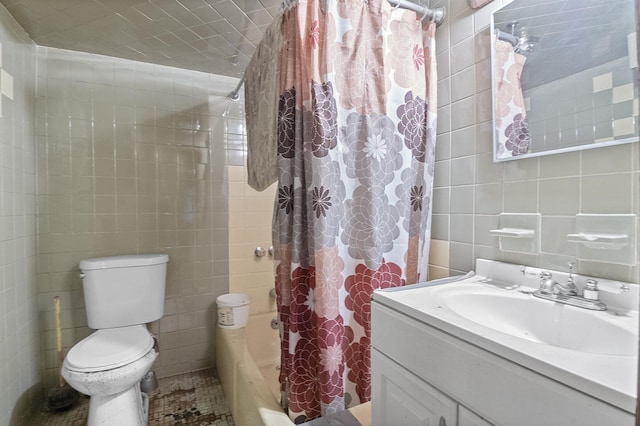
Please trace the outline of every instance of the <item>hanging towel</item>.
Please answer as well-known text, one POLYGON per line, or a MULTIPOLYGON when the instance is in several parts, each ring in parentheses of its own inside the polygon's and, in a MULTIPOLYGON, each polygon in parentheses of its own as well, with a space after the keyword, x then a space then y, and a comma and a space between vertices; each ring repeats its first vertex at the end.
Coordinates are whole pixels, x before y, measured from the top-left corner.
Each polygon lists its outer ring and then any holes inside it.
POLYGON ((245 72, 245 112, 247 131, 247 143, 248 147, 247 158, 248 185, 261 192, 278 179, 277 158, 277 116, 279 95, 278 90, 278 76, 281 41, 280 24, 283 18, 279 14, 266 31, 261 42, 249 63, 245 72))
POLYGON ((526 57, 515 52, 513 46, 509 43, 495 38, 494 43, 494 60, 495 66, 494 70, 495 94, 494 108, 496 140, 496 158, 502 159, 525 154, 529 152, 530 144, 530 137, 520 78, 526 57))

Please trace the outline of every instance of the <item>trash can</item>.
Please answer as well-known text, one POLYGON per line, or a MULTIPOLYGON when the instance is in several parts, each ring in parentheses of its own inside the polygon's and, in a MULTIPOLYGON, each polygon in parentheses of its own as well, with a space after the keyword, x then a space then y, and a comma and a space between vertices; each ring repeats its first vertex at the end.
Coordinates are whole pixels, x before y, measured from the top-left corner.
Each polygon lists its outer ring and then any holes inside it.
POLYGON ((235 329, 245 327, 248 321, 250 301, 251 300, 248 295, 239 293, 229 293, 217 297, 216 301, 218 313, 218 326, 222 328, 231 329, 235 329))

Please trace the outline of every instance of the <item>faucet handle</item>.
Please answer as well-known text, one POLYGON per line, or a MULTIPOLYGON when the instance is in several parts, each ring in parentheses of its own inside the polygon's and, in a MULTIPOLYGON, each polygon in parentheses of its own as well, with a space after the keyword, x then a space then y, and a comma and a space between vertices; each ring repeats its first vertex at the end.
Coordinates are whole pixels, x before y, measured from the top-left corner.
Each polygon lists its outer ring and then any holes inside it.
POLYGON ((574 267, 576 262, 574 261, 570 261, 567 263, 569 267, 569 275, 567 280, 567 284, 570 285, 574 285, 573 272, 573 267, 574 267))
POLYGON ((594 300, 599 300, 599 291, 598 284, 597 280, 593 279, 587 279, 586 282, 585 287, 583 291, 583 296, 585 299, 594 300))
POLYGON ((552 278, 552 274, 548 271, 541 271, 539 275, 540 279, 539 288, 539 292, 545 294, 552 294, 557 284, 552 278))

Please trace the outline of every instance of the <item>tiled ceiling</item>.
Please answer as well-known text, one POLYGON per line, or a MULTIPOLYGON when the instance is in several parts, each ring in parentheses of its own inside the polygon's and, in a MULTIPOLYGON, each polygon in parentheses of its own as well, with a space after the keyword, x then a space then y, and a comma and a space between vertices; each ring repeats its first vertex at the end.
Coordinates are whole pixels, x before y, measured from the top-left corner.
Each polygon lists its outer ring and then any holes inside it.
POLYGON ((229 76, 239 77, 243 72, 264 32, 280 9, 281 0, 0 0, 5 7, 38 45, 86 52, 229 76))

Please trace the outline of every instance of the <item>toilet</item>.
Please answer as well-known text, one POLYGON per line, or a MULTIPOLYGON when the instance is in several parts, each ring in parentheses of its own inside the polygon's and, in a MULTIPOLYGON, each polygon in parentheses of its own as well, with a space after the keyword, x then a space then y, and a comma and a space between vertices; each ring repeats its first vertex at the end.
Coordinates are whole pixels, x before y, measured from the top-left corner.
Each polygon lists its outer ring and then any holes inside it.
POLYGON ((154 338, 147 330, 146 323, 160 319, 163 315, 168 254, 142 254, 135 255, 102 257, 82 260, 80 264, 88 326, 96 331, 73 346, 65 357, 62 368, 62 375, 69 385, 83 394, 90 396, 88 425, 112 425, 142 426, 147 424, 148 412, 148 396, 140 391, 140 381, 150 369, 158 354, 154 338))

